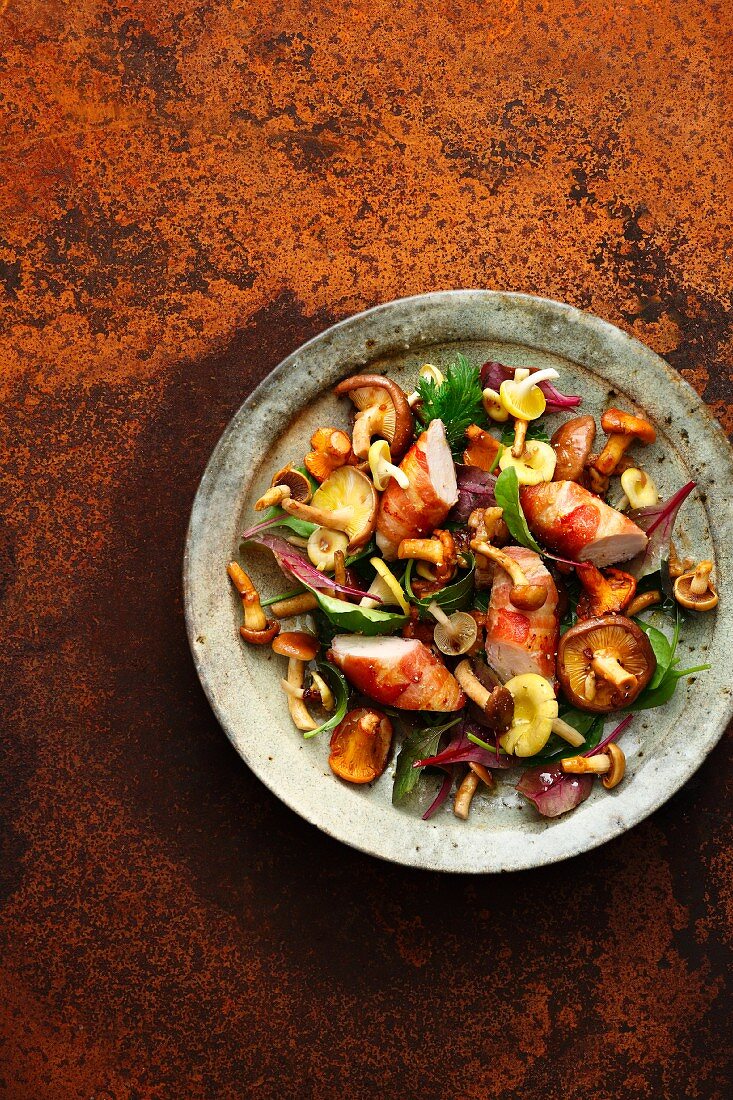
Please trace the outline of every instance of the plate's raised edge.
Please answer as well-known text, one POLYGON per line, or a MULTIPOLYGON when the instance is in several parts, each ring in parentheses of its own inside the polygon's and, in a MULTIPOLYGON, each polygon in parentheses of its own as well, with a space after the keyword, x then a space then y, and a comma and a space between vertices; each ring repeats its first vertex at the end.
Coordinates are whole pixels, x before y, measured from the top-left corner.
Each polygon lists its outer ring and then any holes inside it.
MULTIPOLYGON (((552 829, 529 838, 527 857, 502 862, 489 858, 485 866, 461 862, 458 854, 452 851, 450 864, 414 858, 411 850, 395 852, 378 851, 329 826, 271 785, 266 775, 241 750, 221 714, 205 671, 205 662, 195 644, 190 566, 195 515, 208 489, 207 482, 218 466, 217 459, 243 414, 254 409, 265 400, 274 382, 279 384, 301 356, 326 339, 333 341, 353 328, 385 318, 407 321, 412 310, 425 307, 438 308, 449 306, 505 303, 509 310, 523 304, 535 316, 538 310, 548 313, 548 320, 562 318, 566 325, 584 332, 577 355, 564 349, 558 353, 593 371, 586 353, 589 332, 626 348, 641 363, 646 361, 657 370, 661 368, 681 399, 686 396, 692 413, 705 415, 718 463, 727 467, 725 484, 733 486, 733 459, 727 438, 716 419, 691 386, 651 349, 609 322, 564 303, 525 294, 477 289, 442 291, 395 300, 346 318, 311 339, 290 354, 262 381, 231 419, 211 455, 194 500, 186 538, 183 566, 183 580, 186 627, 194 663, 207 698, 230 741, 261 780, 296 813, 323 832, 367 854, 414 868, 462 873, 487 873, 528 869, 570 858, 599 846, 635 826, 664 804, 691 777, 720 739, 733 713, 733 696, 703 742, 696 738, 696 756, 675 774, 673 789, 667 788, 656 797, 648 798, 641 809, 621 820, 607 821, 602 835, 582 837, 580 843, 559 850, 553 843, 548 851, 537 852, 537 841, 551 837, 552 829)), ((460 324, 453 333, 449 327, 439 339, 431 335, 424 343, 478 340, 489 340, 493 337, 460 333, 460 324)), ((366 353, 363 358, 346 357, 343 362, 343 374, 374 356, 366 353)), ((406 347, 395 339, 394 344, 376 349, 381 358, 406 347)), ((515 342, 548 350, 546 345, 535 344, 524 333, 515 342)), ((511 344, 512 340, 502 335, 503 342, 511 344)), ((419 348, 420 340, 408 345, 419 348)))

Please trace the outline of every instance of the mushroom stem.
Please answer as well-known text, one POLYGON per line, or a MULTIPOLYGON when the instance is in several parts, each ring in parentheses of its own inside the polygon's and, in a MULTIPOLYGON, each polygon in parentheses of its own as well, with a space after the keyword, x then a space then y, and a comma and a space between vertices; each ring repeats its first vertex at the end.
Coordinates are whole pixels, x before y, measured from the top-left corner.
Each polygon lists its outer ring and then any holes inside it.
POLYGON ((690 591, 695 595, 702 595, 709 589, 708 580, 713 568, 713 563, 708 560, 703 560, 697 566, 693 577, 690 583, 690 591))
MULTIPOLYGON (((374 374, 366 374, 353 376, 342 381, 333 389, 336 395, 350 394, 355 389, 372 387, 386 390, 393 404, 396 418, 394 436, 391 442, 393 460, 399 461, 411 445, 413 438, 414 420, 406 395, 399 385, 385 376, 374 374)), ((355 444, 356 434, 356 426, 352 443, 355 455, 357 453, 355 444)), ((366 457, 369 445, 367 441, 366 449, 361 457, 366 457)))
POLYGON ((407 489, 410 483, 407 474, 398 466, 392 462, 389 445, 386 440, 378 440, 369 446, 368 457, 368 463, 375 488, 379 491, 385 491, 392 477, 402 489, 407 489))
POLYGON ((611 761, 608 755, 602 753, 597 755, 587 757, 583 756, 570 757, 561 760, 561 767, 564 772, 572 774, 589 774, 604 775, 611 769, 611 761))
POLYGON ((353 518, 354 510, 351 506, 335 509, 330 511, 311 504, 303 504, 290 498, 285 498, 281 505, 288 514, 332 530, 346 531, 353 518))
POLYGON ((447 616, 440 606, 433 600, 427 608, 427 610, 444 628, 447 634, 454 636, 456 632, 455 628, 451 621, 451 617, 447 616))
POLYGON ((636 615, 650 607, 662 602, 662 594, 657 590, 651 590, 634 598, 625 610, 625 615, 630 618, 636 615))
POLYGON ((514 442, 511 451, 512 456, 517 459, 521 458, 524 452, 528 425, 528 421, 516 417, 515 422, 515 429, 514 442))
POLYGON ((280 682, 282 688, 289 697, 296 699, 303 700, 305 692, 305 688, 303 687, 298 688, 290 684, 287 679, 283 678, 280 682))
POLYGON ((625 754, 615 742, 611 742, 606 747, 605 751, 596 755, 571 757, 561 761, 561 766, 563 771, 570 774, 590 774, 602 776, 603 787, 610 790, 620 783, 625 774, 626 766, 625 754))
POLYGON ((515 377, 515 381, 516 387, 514 392, 518 397, 523 398, 529 393, 532 388, 541 382, 546 380, 559 378, 559 373, 553 368, 546 368, 541 370, 529 373, 527 377, 517 382, 515 377))
POLYGON ((355 456, 363 460, 367 458, 371 443, 371 437, 381 428, 388 405, 385 403, 381 405, 370 406, 357 414, 352 435, 352 447, 355 456))
POLYGON ((270 605, 270 612, 278 619, 283 619, 293 617, 315 609, 318 605, 317 597, 309 592, 304 593, 278 601, 270 605))
POLYGON ((617 658, 601 650, 600 650, 593 654, 592 665, 593 670, 596 674, 611 683, 620 691, 625 691, 637 686, 637 677, 623 668, 617 658))
POLYGON ((516 607, 522 610, 536 610, 544 605, 547 599, 547 588, 543 585, 530 584, 518 563, 509 555, 485 541, 475 540, 471 542, 471 549, 500 566, 510 577, 514 586, 510 592, 510 601, 516 607))
POLYGON ((280 504, 286 497, 291 497, 303 503, 307 503, 312 497, 311 486, 307 477, 299 470, 294 469, 290 463, 273 476, 270 487, 267 491, 255 504, 255 510, 260 511, 267 507, 280 504))
POLYGON ((479 776, 473 771, 469 770, 459 786, 454 797, 453 812, 455 816, 462 820, 467 820, 469 815, 472 800, 480 782, 479 776))
POLYGON ((305 662, 301 659, 290 657, 288 664, 287 680, 283 683, 287 684, 288 709, 296 728, 302 731, 312 731, 318 727, 311 717, 302 699, 297 693, 303 689, 305 662))
POLYGON ((454 671, 454 675, 468 698, 472 700, 483 711, 492 693, 487 689, 475 675, 468 660, 462 660, 454 671))
POLYGON ((260 511, 266 508, 279 505, 292 494, 289 485, 275 485, 266 491, 261 498, 257 500, 254 506, 255 511, 260 511))
POLYGON ((398 549, 398 558, 402 560, 411 558, 432 563, 436 565, 442 565, 444 553, 443 544, 437 539, 405 539, 400 542, 398 549))
POLYGON ((333 555, 334 561, 334 579, 337 584, 344 585, 346 584, 346 579, 345 556, 343 550, 336 550, 333 555))
POLYGON ((410 484, 408 477, 400 467, 390 462, 384 461, 380 464, 379 471, 379 476, 381 480, 385 480, 389 477, 393 478, 402 489, 407 489, 410 484))
POLYGON ((264 631, 267 627, 267 619, 264 611, 261 606, 259 595, 250 578, 236 562, 230 562, 227 571, 238 592, 242 599, 244 614, 244 626, 246 630, 256 632, 264 631))
POLYGON ((487 689, 476 676, 468 659, 463 659, 454 670, 455 676, 468 698, 477 705, 484 715, 484 721, 489 728, 502 732, 510 727, 514 709, 514 701, 507 688, 499 684, 491 690, 487 689))
POLYGON ((571 745, 577 747, 583 744, 585 739, 580 733, 562 719, 558 717, 553 720, 552 725, 552 732, 563 739, 571 745))
POLYGON ((611 434, 608 439, 604 448, 595 463, 596 470, 602 475, 607 475, 613 473, 617 466, 619 461, 633 441, 633 436, 621 434, 611 434))

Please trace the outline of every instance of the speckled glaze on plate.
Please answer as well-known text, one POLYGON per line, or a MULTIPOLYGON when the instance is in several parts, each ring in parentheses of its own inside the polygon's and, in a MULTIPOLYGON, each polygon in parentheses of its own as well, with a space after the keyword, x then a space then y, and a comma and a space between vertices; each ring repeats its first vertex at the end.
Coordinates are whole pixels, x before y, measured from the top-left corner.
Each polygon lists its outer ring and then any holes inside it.
MULTIPOLYGON (((627 757, 627 779, 611 793, 597 785, 588 801, 561 818, 545 820, 512 788, 518 773, 502 773, 497 793, 476 797, 468 823, 455 820, 449 804, 429 821, 391 805, 393 763, 377 783, 365 788, 342 784, 327 768, 328 739, 305 742, 291 724, 279 685, 283 658, 240 642, 241 607, 226 578, 225 563, 241 554, 240 532, 253 521, 252 504, 267 486, 272 472, 306 452, 310 435, 318 424, 348 425, 349 405, 331 395, 333 384, 364 367, 388 374, 410 390, 421 363, 447 364, 459 349, 478 365, 490 357, 514 365, 554 365, 562 372, 562 390, 583 395, 583 411, 599 415, 610 403, 642 412, 656 424, 659 441, 645 451, 644 462, 665 497, 692 477, 699 487, 682 509, 677 540, 683 551, 714 559, 721 592, 730 592, 733 459, 724 433, 694 391, 656 354, 612 325, 567 305, 527 295, 462 289, 402 299, 375 308, 337 324, 287 357, 243 404, 226 429, 212 455, 195 498, 185 550, 184 581, 188 636, 199 677, 218 720, 244 760, 273 793, 309 822, 341 841, 381 858, 425 869, 477 873, 525 869, 568 858, 604 843, 644 819, 682 786, 721 737, 733 709, 733 691, 727 662, 720 660, 733 641, 733 604, 723 596, 719 609, 686 624, 680 655, 687 666, 712 660, 712 669, 682 684, 667 706, 637 715, 622 741, 627 757)), ((246 563, 263 592, 276 593, 290 587, 264 551, 249 546, 246 563)))

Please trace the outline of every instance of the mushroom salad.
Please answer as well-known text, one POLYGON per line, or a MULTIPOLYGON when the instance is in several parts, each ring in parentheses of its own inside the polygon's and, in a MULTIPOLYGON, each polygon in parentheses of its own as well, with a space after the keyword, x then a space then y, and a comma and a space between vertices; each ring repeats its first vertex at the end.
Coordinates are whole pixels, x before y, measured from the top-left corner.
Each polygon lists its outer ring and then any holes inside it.
POLYGON ((582 401, 556 389, 557 370, 486 363, 480 369, 460 354, 444 373, 426 363, 411 394, 382 374, 359 374, 337 384, 334 393, 352 401, 353 430, 323 425, 312 435, 310 452, 273 474, 270 487, 254 505, 261 518, 242 539, 267 547, 295 588, 264 600, 242 565, 231 561, 227 572, 243 604, 242 637, 247 644, 268 646, 283 658, 282 700, 304 738, 330 737, 329 767, 342 782, 365 785, 382 775, 395 752, 393 804, 418 807, 428 819, 453 792, 453 813, 465 821, 476 791, 494 789, 498 770, 512 769, 516 788, 546 817, 559 816, 589 797, 596 776, 607 790, 624 780, 625 756, 617 740, 638 711, 666 704, 681 680, 710 666, 681 669, 675 653, 686 615, 710 611, 718 602, 711 561, 680 560, 671 536, 678 511, 696 483, 690 482, 664 502, 644 464, 644 447, 656 441, 655 427, 640 416, 611 407, 600 418, 601 440, 592 415, 570 416, 548 436, 544 418, 575 409, 582 401))

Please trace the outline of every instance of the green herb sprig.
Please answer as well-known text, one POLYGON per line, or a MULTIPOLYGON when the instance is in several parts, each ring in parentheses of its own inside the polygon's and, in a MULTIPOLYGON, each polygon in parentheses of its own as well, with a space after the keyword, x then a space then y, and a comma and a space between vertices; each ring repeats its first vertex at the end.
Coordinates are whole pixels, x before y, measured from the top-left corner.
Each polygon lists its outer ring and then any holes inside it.
POLYGON ((482 391, 479 368, 472 365, 464 355, 458 354, 454 363, 448 368, 443 382, 438 386, 431 377, 418 377, 416 389, 420 399, 416 409, 417 418, 423 427, 427 427, 433 420, 440 419, 444 425, 449 446, 454 457, 459 457, 465 446, 465 431, 472 424, 487 426, 487 419, 482 403, 482 391))

